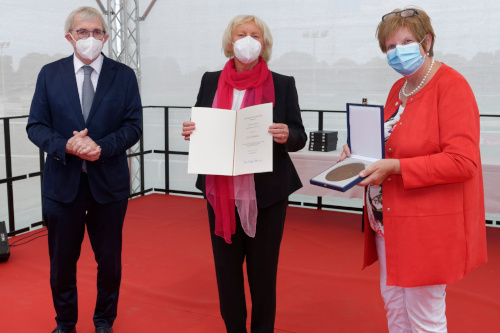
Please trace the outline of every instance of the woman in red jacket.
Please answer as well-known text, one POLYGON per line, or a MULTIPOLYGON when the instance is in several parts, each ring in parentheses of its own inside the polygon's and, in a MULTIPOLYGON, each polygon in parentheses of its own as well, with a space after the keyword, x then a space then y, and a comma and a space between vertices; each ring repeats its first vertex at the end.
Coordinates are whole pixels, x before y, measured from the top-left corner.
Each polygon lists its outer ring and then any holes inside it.
MULTIPOLYGON (((447 65, 434 60, 433 53, 435 35, 427 14, 421 9, 408 8, 404 10, 397 9, 383 16, 377 30, 377 35, 382 52, 386 53, 388 64, 403 77, 394 84, 389 94, 384 110, 385 132, 385 159, 378 161, 360 173, 360 177, 366 177, 359 185, 366 187, 365 221, 366 229, 364 268, 379 259, 381 279, 380 283, 390 332, 446 332, 445 299, 445 286, 459 280, 476 267, 487 261, 483 185, 479 142, 480 136, 479 113, 473 92, 464 77, 447 65)), ((345 145, 341 160, 350 155, 349 148, 345 145)))

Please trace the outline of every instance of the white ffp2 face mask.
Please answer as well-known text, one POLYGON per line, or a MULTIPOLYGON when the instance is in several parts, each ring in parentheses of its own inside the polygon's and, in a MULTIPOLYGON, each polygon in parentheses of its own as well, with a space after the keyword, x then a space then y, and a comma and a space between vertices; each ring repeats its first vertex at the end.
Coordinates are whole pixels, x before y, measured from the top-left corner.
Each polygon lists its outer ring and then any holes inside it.
POLYGON ((240 39, 233 43, 234 47, 234 53, 236 58, 240 61, 246 64, 252 63, 254 61, 259 57, 262 46, 261 43, 250 36, 240 39))
POLYGON ((76 41, 70 33, 71 38, 76 42, 76 50, 81 57, 85 59, 92 60, 96 58, 100 53, 103 47, 102 41, 90 36, 87 38, 76 41))

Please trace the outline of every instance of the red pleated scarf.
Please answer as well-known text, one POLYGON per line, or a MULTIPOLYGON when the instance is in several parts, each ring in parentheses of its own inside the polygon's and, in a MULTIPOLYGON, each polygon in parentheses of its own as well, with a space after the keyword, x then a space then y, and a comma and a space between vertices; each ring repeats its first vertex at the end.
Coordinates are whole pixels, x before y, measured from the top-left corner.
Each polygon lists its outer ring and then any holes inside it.
MULTIPOLYGON (((242 108, 245 107, 267 103, 275 103, 275 98, 274 85, 271 71, 268 68, 266 62, 259 58, 259 62, 250 70, 239 73, 235 71, 235 64, 234 59, 229 60, 226 64, 219 78, 217 91, 212 108, 232 109, 234 89, 241 90, 246 90, 242 104, 242 108)), ((234 185, 234 177, 230 176, 206 175, 206 194, 209 202, 214 210, 215 216, 215 234, 224 238, 227 243, 231 245, 231 235, 235 233, 236 227, 234 185)))

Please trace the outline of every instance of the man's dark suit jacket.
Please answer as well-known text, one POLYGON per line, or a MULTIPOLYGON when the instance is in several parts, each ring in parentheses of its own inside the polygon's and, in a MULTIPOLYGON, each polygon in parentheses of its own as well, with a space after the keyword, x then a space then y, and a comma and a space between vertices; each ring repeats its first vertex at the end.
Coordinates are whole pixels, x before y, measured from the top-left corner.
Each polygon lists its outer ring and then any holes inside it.
POLYGON ((67 203, 73 201, 78 190, 83 160, 65 152, 66 143, 73 135, 73 131, 80 131, 88 127, 88 134, 102 149, 99 159, 93 162, 87 162, 88 181, 93 195, 98 203, 110 203, 127 198, 130 194, 130 179, 126 151, 138 141, 142 134, 142 108, 136 76, 133 70, 127 66, 105 57, 99 77, 95 95, 88 119, 84 123, 75 75, 73 55, 44 66, 39 74, 27 124, 28 138, 47 153, 42 189, 43 195, 59 202, 67 203))
MULTIPOLYGON (((254 174, 257 203, 259 207, 267 207, 287 197, 292 193, 303 186, 288 153, 302 149, 305 145, 307 138, 302 122, 294 78, 282 75, 272 72, 275 91, 275 105, 273 109, 273 122, 287 124, 289 129, 289 138, 285 145, 273 142, 273 172, 261 173, 254 174)), ((211 107, 216 93, 219 77, 222 71, 205 73, 202 79, 200 88, 196 104, 197 107, 211 107)), ((205 194, 205 175, 199 175, 195 186, 205 194)))

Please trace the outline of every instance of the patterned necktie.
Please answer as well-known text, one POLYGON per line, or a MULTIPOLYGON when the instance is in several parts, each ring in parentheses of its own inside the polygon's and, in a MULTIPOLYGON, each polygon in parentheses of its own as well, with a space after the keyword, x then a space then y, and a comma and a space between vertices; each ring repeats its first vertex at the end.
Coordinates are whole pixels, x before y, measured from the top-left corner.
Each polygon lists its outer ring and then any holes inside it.
POLYGON ((93 69, 91 66, 83 65, 84 74, 84 78, 82 92, 82 108, 84 120, 86 122, 89 115, 95 93, 93 85, 91 80, 91 76, 93 69))

